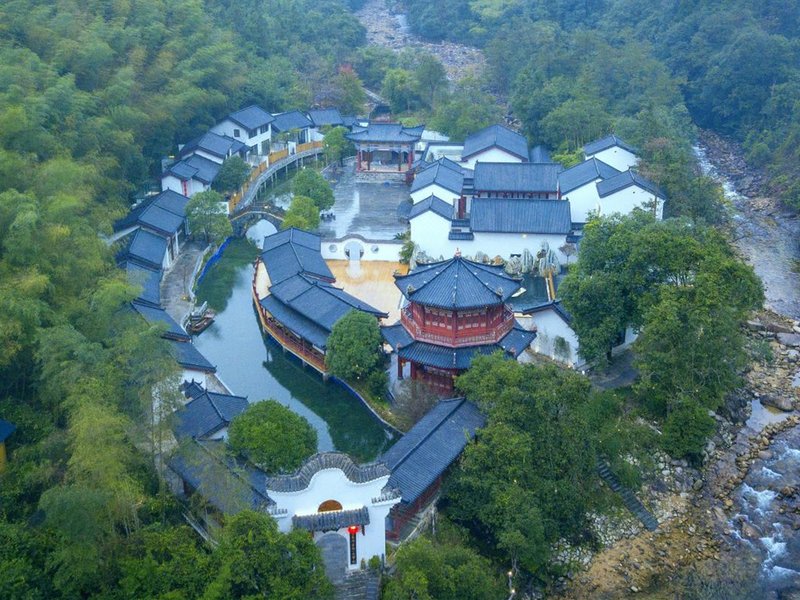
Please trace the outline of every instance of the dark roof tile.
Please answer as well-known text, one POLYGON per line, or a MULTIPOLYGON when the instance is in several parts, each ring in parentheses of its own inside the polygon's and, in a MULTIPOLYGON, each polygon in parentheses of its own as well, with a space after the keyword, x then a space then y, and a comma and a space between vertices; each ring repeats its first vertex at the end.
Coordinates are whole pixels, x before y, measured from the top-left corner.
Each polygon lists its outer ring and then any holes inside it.
POLYGON ((475 165, 474 176, 474 191, 482 193, 498 193, 502 192, 521 193, 532 193, 539 192, 556 193, 558 189, 558 176, 562 166, 555 164, 514 163, 486 163, 480 162, 475 165))
POLYGON ((471 231, 477 232, 512 233, 567 234, 571 229, 570 202, 563 200, 549 200, 502 198, 475 198, 472 202, 470 220, 471 231))
POLYGON ((637 150, 613 134, 611 134, 602 138, 586 144, 583 149, 586 156, 591 156, 606 149, 617 146, 630 152, 636 154, 637 150))
POLYGON ((211 435, 228 426, 234 418, 243 413, 249 405, 247 398, 205 391, 174 413, 174 430, 178 437, 202 438, 211 435))
POLYGON ((464 177, 462 170, 455 165, 452 161, 445 162, 446 159, 441 159, 422 169, 415 177, 410 189, 412 193, 431 185, 437 185, 458 195, 462 193, 464 177))
POLYGON ((306 115, 299 111, 295 110, 282 113, 274 114, 274 120, 272 123, 273 130, 280 132, 286 132, 295 129, 309 128, 313 126, 312 122, 306 115))
POLYGON ((620 173, 620 171, 595 158, 591 158, 561 172, 558 177, 561 193, 566 194, 587 184, 612 177, 620 173))
POLYGON ((274 121, 274 117, 269 113, 257 105, 252 105, 232 113, 227 116, 228 119, 248 130, 255 130, 274 121))
POLYGON ((527 162, 529 157, 527 139, 522 135, 513 131, 502 125, 495 124, 472 134, 465 139, 462 158, 466 159, 492 147, 497 147, 527 162))
POLYGON ((339 111, 335 108, 329 108, 327 109, 312 109, 308 111, 308 115, 315 127, 328 126, 341 126, 345 124, 339 111))
POLYGON ((424 126, 419 126, 411 128, 397 123, 370 122, 367 127, 360 127, 354 126, 351 133, 346 134, 347 138, 355 142, 367 143, 371 142, 376 143, 415 143, 420 140, 424 126))
POLYGON ((304 529, 308 531, 317 532, 334 531, 355 525, 362 526, 370 524, 368 507, 362 507, 358 509, 337 511, 330 511, 305 515, 294 515, 292 518, 292 525, 294 529, 304 529))
POLYGON ((632 170, 628 170, 612 177, 596 183, 599 196, 602 198, 613 194, 634 185, 662 199, 666 197, 663 191, 655 184, 632 170))
POLYGON ((331 469, 338 469, 344 472, 345 476, 353 483, 366 483, 390 475, 390 471, 383 462, 376 462, 358 465, 346 454, 339 452, 325 452, 316 454, 309 458, 294 474, 274 476, 269 478, 266 483, 266 489, 278 492, 296 492, 306 489, 314 476, 321 471, 331 469))
POLYGON ((412 206, 407 218, 410 220, 426 212, 431 211, 446 219, 451 220, 453 216, 454 206, 448 203, 434 195, 432 195, 427 198, 417 203, 412 206))

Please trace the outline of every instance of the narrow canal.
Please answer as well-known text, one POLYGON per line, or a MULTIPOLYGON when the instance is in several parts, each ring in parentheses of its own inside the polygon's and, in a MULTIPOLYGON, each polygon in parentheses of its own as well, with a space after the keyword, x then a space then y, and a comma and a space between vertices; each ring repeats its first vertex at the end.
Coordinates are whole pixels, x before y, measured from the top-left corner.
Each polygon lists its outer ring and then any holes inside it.
MULTIPOLYGON (((213 266, 198 287, 198 302, 206 301, 219 312, 212 326, 195 338, 195 345, 217 368, 217 374, 235 394, 246 395, 250 402, 273 398, 308 420, 318 433, 318 451, 340 450, 360 461, 373 460, 393 442, 390 435, 358 400, 335 383, 325 383, 313 369, 304 369, 294 357, 284 354, 280 346, 262 336, 251 299, 252 264, 259 250, 247 239, 236 239, 229 244, 218 263, 213 266)), ((264 221, 257 224, 259 236, 266 231, 264 221)))

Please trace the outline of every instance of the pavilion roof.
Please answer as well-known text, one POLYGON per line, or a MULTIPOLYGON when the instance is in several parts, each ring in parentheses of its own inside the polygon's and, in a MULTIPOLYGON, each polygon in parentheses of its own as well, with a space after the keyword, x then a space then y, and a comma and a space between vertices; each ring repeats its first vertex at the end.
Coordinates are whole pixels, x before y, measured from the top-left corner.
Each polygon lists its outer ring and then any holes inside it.
POLYGON ((413 144, 420 140, 424 127, 422 125, 415 127, 406 127, 401 124, 397 123, 370 122, 367 127, 362 127, 354 126, 351 133, 346 134, 346 137, 352 141, 357 142, 390 143, 413 144))

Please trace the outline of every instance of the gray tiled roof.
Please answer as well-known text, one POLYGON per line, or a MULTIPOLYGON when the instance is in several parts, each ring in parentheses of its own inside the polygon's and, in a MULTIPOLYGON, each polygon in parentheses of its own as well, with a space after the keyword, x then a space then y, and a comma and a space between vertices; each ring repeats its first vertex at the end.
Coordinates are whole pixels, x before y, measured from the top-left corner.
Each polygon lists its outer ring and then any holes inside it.
POLYGON ((300 111, 295 110, 282 113, 274 114, 274 120, 272 123, 273 130, 280 132, 284 132, 296 129, 310 128, 314 125, 309 118, 300 111))
POLYGON ((265 309, 277 320, 285 327, 293 332, 300 337, 308 341, 318 348, 325 349, 327 344, 327 338, 330 332, 287 306, 272 296, 267 296, 259 301, 261 306, 265 309))
POLYGON ((632 170, 628 170, 605 180, 597 183, 597 189, 600 197, 605 197, 631 186, 635 185, 662 199, 666 198, 664 192, 655 184, 632 170))
POLYGON ((448 203, 434 195, 432 195, 427 198, 413 205, 408 215, 409 220, 414 218, 428 211, 431 211, 446 219, 451 220, 453 216, 454 206, 448 203))
POLYGON ((344 472, 345 476, 353 483, 366 483, 390 475, 389 468, 382 462, 376 462, 358 465, 346 454, 339 452, 326 452, 316 454, 308 459, 294 474, 269 477, 266 483, 266 489, 278 492, 294 492, 306 489, 309 485, 314 475, 322 470, 333 469, 338 469, 344 472))
POLYGON ((265 237, 261 259, 270 275, 270 280, 273 285, 297 274, 305 274, 329 281, 334 281, 334 277, 321 255, 320 250, 321 239, 318 235, 295 228, 290 228, 265 237))
POLYGON ((410 301, 433 307, 466 309, 501 304, 508 300, 520 287, 519 281, 511 278, 499 267, 473 262, 459 256, 449 260, 418 266, 410 274, 394 276, 396 285, 410 301))
POLYGON ((199 150, 223 159, 230 155, 240 152, 247 147, 243 143, 228 136, 220 135, 210 131, 190 141, 181 148, 179 152, 179 157, 186 157, 199 150))
POLYGON ((407 433, 380 458, 389 466, 392 473, 388 485, 399 489, 404 503, 411 504, 418 498, 453 464, 477 430, 485 425, 486 420, 475 405, 462 398, 458 399, 440 401, 407 433))
POLYGON ((337 511, 330 511, 305 515, 296 515, 292 517, 292 524, 294 529, 303 529, 314 532, 334 531, 351 526, 356 525, 362 526, 370 524, 369 511, 365 506, 358 509, 337 511))
POLYGON ((385 341, 395 350, 412 343, 414 339, 401 323, 392 324, 394 325, 381 327, 381 333, 385 341))
POLYGON ((163 260, 167 251, 168 243, 167 239, 159 235, 139 228, 134 234, 126 253, 127 259, 138 261, 145 265, 158 269, 162 267, 163 260))
POLYGON ((347 134, 346 137, 355 142, 394 143, 416 143, 421 137, 424 126, 411 127, 406 127, 398 123, 381 123, 372 122, 366 127, 358 127, 354 126, 352 132, 347 134))
POLYGON ((255 130, 274 121, 274 117, 269 113, 257 105, 253 105, 239 110, 228 115, 228 119, 248 130, 255 130))
POLYGON ((174 357, 180 366, 187 369, 208 372, 216 372, 216 367, 190 342, 186 341, 170 340, 174 357))
POLYGON ((302 275, 297 275, 272 285, 270 289, 271 295, 285 305, 325 329, 330 331, 336 322, 354 309, 385 318, 387 314, 375 308, 326 282, 302 275))
POLYGON ((16 426, 10 422, 0 418, 0 442, 4 442, 16 429, 16 426))
POLYGON ((611 134, 602 138, 586 144, 583 149, 585 155, 590 156, 609 148, 617 146, 630 152, 636 154, 637 150, 613 134, 611 134))
POLYGON ((515 326, 497 343, 503 350, 515 358, 527 349, 536 337, 536 332, 526 330, 516 322, 515 326))
POLYGON ((480 162, 475 165, 474 176, 474 188, 476 192, 495 192, 530 193, 541 192, 556 193, 558 189, 558 175, 561 169, 561 165, 553 164, 515 163, 486 163, 480 162))
POLYGON ((178 162, 167 169, 166 174, 170 174, 181 180, 187 181, 191 179, 194 179, 208 185, 212 183, 221 168, 220 164, 199 155, 192 155, 185 159, 178 162))
POLYGON ((151 306, 134 300, 131 304, 135 311, 141 315, 149 324, 164 324, 167 328, 163 336, 169 339, 182 340, 188 342, 191 338, 185 331, 164 309, 151 306))
POLYGON ((329 108, 327 109, 312 109, 308 111, 308 115, 315 127, 328 126, 339 126, 344 125, 343 119, 338 109, 334 108, 329 108))
POLYGON ((462 170, 455 165, 452 161, 445 162, 443 158, 424 168, 416 175, 410 189, 412 193, 431 185, 437 185, 458 195, 462 193, 464 177, 462 170))
POLYGON ((523 310, 523 314, 535 314, 543 311, 552 309, 567 325, 571 324, 572 318, 570 314, 563 306, 560 300, 548 302, 529 308, 523 310))
POLYGON ((264 485, 267 476, 261 471, 250 465, 238 463, 225 455, 225 442, 201 442, 193 440, 181 446, 168 462, 168 466, 204 498, 212 506, 226 514, 235 514, 244 510, 265 511, 275 503, 267 496, 264 485))
POLYGON ((229 425, 234 418, 244 412, 249 404, 247 398, 205 391, 174 413, 174 431, 178 437, 202 438, 212 434, 229 425))
POLYGON ((561 172, 558 177, 561 193, 566 194, 589 183, 610 178, 620 173, 620 171, 595 158, 591 158, 561 172))
POLYGON ((567 234, 571 229, 570 202, 563 200, 549 200, 502 198, 474 198, 471 205, 470 226, 473 232, 514 233, 567 234))
POLYGON ((170 212, 181 217, 185 216, 185 208, 189 198, 171 190, 164 190, 158 194, 147 198, 132 208, 128 214, 114 223, 114 231, 119 231, 136 225, 140 215, 151 206, 157 206, 162 209, 170 212))
POLYGON ((502 125, 492 125, 472 134, 465 139, 464 146, 462 153, 462 158, 466 159, 487 149, 494 147, 499 148, 525 161, 529 159, 527 139, 522 135, 513 131, 502 125))
POLYGON ((153 204, 143 211, 138 219, 138 223, 144 227, 149 228, 168 235, 175 234, 184 226, 185 218, 153 204))
POLYGON ((162 275, 162 271, 141 265, 134 262, 126 261, 124 267, 126 271, 127 279, 130 284, 142 287, 142 291, 136 300, 156 306, 160 306, 160 286, 162 275))

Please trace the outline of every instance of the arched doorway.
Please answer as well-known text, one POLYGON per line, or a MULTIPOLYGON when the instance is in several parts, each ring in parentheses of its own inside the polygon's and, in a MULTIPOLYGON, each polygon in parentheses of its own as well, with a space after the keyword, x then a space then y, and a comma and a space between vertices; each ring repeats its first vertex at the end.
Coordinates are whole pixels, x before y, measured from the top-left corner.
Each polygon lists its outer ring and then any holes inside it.
POLYGON ((347 570, 348 558, 348 543, 346 539, 337 533, 329 532, 320 537, 315 544, 320 548, 325 566, 326 575, 334 584, 340 582, 344 579, 347 570))
POLYGON ((362 256, 363 256, 365 251, 363 245, 357 241, 351 240, 346 242, 344 248, 346 256, 348 257, 350 261, 359 261, 362 256))

